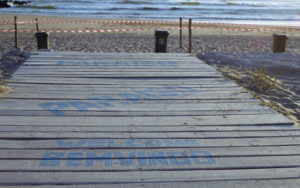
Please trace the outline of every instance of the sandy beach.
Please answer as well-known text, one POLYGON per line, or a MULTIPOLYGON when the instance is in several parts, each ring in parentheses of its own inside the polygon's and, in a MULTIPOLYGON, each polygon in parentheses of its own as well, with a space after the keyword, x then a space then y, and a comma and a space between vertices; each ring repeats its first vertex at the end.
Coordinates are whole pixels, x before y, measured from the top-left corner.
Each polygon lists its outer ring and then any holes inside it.
MULTIPOLYGON (((244 66, 243 60, 237 61, 242 63, 233 63, 236 56, 242 59, 248 58, 240 54, 251 54, 256 57, 260 54, 262 56, 254 61, 253 66, 249 69, 256 67, 257 62, 264 61, 264 54, 272 54, 272 35, 274 31, 263 31, 225 30, 230 27, 229 25, 197 25, 203 28, 193 29, 193 53, 208 63, 214 66, 226 76, 232 78, 232 74, 246 77, 249 66, 244 66), (230 55, 231 61, 226 60, 230 55), (227 53, 220 56, 218 53, 227 53)), ((137 31, 106 33, 50 33, 50 48, 54 50, 67 51, 98 52, 104 52, 108 53, 117 52, 128 52, 138 53, 153 52, 155 39, 153 30, 137 31)), ((279 77, 278 81, 284 84, 279 84, 267 91, 261 91, 253 90, 257 97, 263 99, 265 103, 291 118, 296 123, 300 123, 300 97, 299 69, 297 69, 300 65, 300 31, 293 30, 279 33, 287 33, 289 37, 286 46, 286 53, 293 54, 283 60, 287 66, 283 65, 280 69, 282 73, 279 77), (290 69, 288 65, 291 61, 294 63, 296 68, 288 74, 283 74, 286 70, 290 69)), ((140 24, 130 23, 116 24, 118 23, 99 23, 95 24, 91 23, 39 23, 39 30, 93 30, 102 29, 155 28, 178 28, 178 23, 144 23, 140 24)), ((14 33, 10 32, 0 32, 0 52, 1 60, 0 69, 5 73, 11 74, 23 62, 26 57, 15 56, 12 50, 14 50, 14 33)), ((188 31, 183 29, 183 44, 184 48, 179 48, 179 30, 171 30, 168 39, 168 53, 187 53, 188 43, 188 31)), ((19 47, 22 54, 36 50, 36 40, 33 32, 29 33, 20 32, 18 36, 19 47)), ((36 17, 39 20, 57 20, 69 22, 74 21, 95 21, 95 19, 53 17, 48 17, 24 15, 17 15, 19 20, 34 20, 36 17)), ((31 24, 19 24, 17 29, 24 30, 35 30, 35 23, 31 24)), ((271 75, 276 72, 272 63, 278 61, 278 57, 271 57, 274 61, 268 61, 268 70, 271 75)), ((14 27, 12 23, 0 22, 0 29, 13 29, 14 27)), ((15 15, 4 14, 0 14, 2 20, 13 20, 15 15)), ((239 82, 241 84, 247 85, 247 83, 239 82)))

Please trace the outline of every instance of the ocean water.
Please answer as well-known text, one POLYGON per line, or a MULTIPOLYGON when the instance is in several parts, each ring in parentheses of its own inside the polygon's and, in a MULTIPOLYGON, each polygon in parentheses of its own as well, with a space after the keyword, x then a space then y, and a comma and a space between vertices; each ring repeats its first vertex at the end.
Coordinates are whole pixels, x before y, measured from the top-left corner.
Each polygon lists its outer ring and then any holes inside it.
POLYGON ((259 23, 270 24, 275 23, 294 25, 300 25, 300 0, 32 0, 32 4, 25 6, 18 6, 10 8, 1 8, 0 13, 10 13, 44 15, 78 17, 101 18, 132 19, 176 20, 180 17, 186 19, 191 18, 195 21, 204 22, 253 23, 259 23))

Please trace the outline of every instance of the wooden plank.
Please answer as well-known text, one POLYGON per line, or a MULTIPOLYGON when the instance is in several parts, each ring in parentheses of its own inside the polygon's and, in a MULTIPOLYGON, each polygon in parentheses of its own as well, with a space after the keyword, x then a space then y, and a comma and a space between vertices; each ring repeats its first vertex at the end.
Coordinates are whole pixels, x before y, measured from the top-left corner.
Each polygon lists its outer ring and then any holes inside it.
POLYGON ((108 61, 110 60, 119 61, 117 60, 121 61, 125 59, 128 61, 139 61, 143 60, 154 61, 167 61, 165 60, 172 61, 192 61, 199 60, 194 57, 149 57, 151 56, 143 57, 123 57, 119 56, 115 57, 103 56, 83 56, 85 57, 79 56, 41 56, 37 57, 32 57, 27 60, 32 61, 34 60, 38 62, 46 61, 50 61, 50 60, 54 61, 61 60, 74 60, 72 61, 79 60, 103 60, 108 61))
POLYGON ((213 87, 213 86, 209 87, 205 86, 201 87, 196 85, 192 86, 186 86, 182 85, 176 86, 160 86, 162 87, 156 86, 150 86, 146 87, 142 86, 138 86, 130 85, 132 86, 115 85, 107 86, 109 85, 99 86, 101 87, 94 85, 47 85, 29 84, 23 85, 25 84, 9 84, 10 88, 12 88, 14 93, 19 93, 24 92, 28 93, 33 92, 41 92, 52 91, 50 92, 56 91, 56 90, 60 92, 65 91, 63 92, 78 91, 95 91, 99 92, 99 91, 103 92, 108 90, 112 92, 131 92, 135 90, 136 91, 146 91, 151 93, 158 92, 164 93, 169 91, 180 92, 185 91, 181 88, 189 88, 194 91, 196 92, 200 92, 207 91, 205 92, 221 91, 246 92, 246 90, 240 87, 232 86, 227 86, 221 87, 217 86, 213 87))
POLYGON ((282 160, 282 156, 236 157, 220 157, 216 158, 207 151, 199 150, 195 150, 185 154, 181 151, 174 151, 172 152, 167 150, 164 152, 157 153, 153 152, 142 152, 138 153, 134 151, 130 153, 131 156, 140 154, 145 156, 137 158, 124 158, 128 157, 117 151, 111 153, 105 152, 98 153, 94 152, 90 153, 78 151, 74 152, 61 152, 55 153, 51 152, 47 152, 43 154, 46 159, 40 159, 34 160, 30 159, 10 160, 0 159, 1 172, 22 171, 36 172, 43 171, 67 171, 71 172, 94 171, 100 172, 129 171, 135 171, 158 170, 160 171, 165 170, 175 171, 187 169, 191 171, 198 170, 241 169, 247 169, 278 168, 292 168, 299 167, 300 159, 299 155, 295 156, 283 156, 287 160, 282 160), (53 160, 53 156, 55 157, 62 156, 67 158, 63 159, 58 158, 53 160), (105 153, 107 157, 103 159, 105 153))
POLYGON ((299 168, 271 168, 269 169, 252 169, 230 170, 221 170, 213 171, 209 170, 181 171, 166 171, 162 172, 154 171, 130 171, 125 173, 123 172, 61 172, 54 173, 48 172, 11 172, 1 173, 0 179, 1 185, 56 185, 59 183, 60 185, 87 184, 121 183, 139 183, 144 182, 151 183, 160 182, 158 183, 169 182, 185 182, 197 180, 198 181, 236 180, 256 180, 263 179, 261 180, 272 179, 292 179, 298 178, 299 168))
MULTIPOLYGON (((252 157, 263 157, 260 159, 266 158, 269 156, 300 156, 300 146, 276 146, 254 147, 234 147, 206 148, 182 148, 181 149, 179 145, 177 148, 155 148, 133 149, 129 148, 121 149, 115 150, 117 149, 104 148, 100 149, 90 148, 85 148, 75 149, 69 148, 67 151, 65 148, 59 149, 60 148, 54 149, 21 149, 15 150, 9 149, 0 149, 0 159, 3 160, 11 159, 12 160, 41 160, 45 158, 45 154, 50 152, 55 153, 63 153, 65 154, 58 159, 64 160, 68 159, 68 153, 74 153, 79 152, 83 154, 91 153, 95 153, 97 156, 101 156, 101 153, 110 153, 113 155, 114 152, 118 152, 122 154, 124 158, 129 159, 130 153, 134 152, 137 154, 140 152, 144 152, 146 158, 156 158, 153 156, 147 156, 148 152, 161 153, 172 152, 172 153, 185 151, 184 152, 189 155, 183 156, 173 156, 171 155, 167 158, 178 158, 176 159, 187 157, 187 158, 196 157, 205 157, 202 153, 197 151, 205 151, 211 154, 211 157, 214 157, 217 162, 219 158, 229 158, 233 157, 242 159, 252 157)), ((135 155, 130 157, 135 160, 143 158, 142 155, 135 155)), ((86 156, 82 155, 77 157, 82 160, 86 160, 86 156)), ((221 164, 224 165, 230 165, 232 162, 221 164)), ((120 156, 114 156, 115 159, 120 159, 120 156)), ((47 159, 51 159, 49 155, 47 159)), ((38 167, 41 165, 35 165, 38 167)))
POLYGON ((297 132, 300 131, 300 128, 295 127, 291 127, 287 125, 277 126, 263 126, 259 125, 245 126, 194 126, 187 125, 183 126, 122 126, 112 126, 108 125, 90 126, 86 125, 78 126, 52 125, 44 125, 40 126, 32 125, 28 126, 24 125, 20 126, 20 125, 16 126, 12 125, 9 126, 1 125, 1 132, 104 132, 102 133, 109 132, 116 132, 120 133, 125 132, 133 132, 138 133, 147 132, 152 133, 163 132, 161 133, 168 132, 244 132, 246 131, 256 133, 254 132, 267 131, 293 131, 297 132))
POLYGON ((102 126, 121 127, 126 126, 135 127, 152 126, 156 127, 167 126, 206 126, 210 127, 219 125, 222 126, 266 126, 270 127, 274 126, 276 127, 282 125, 284 126, 292 124, 287 118, 277 113, 269 114, 258 114, 252 115, 234 115, 218 116, 214 115, 210 116, 191 116, 170 116, 140 117, 131 116, 130 118, 126 117, 83 117, 53 116, 55 117, 47 116, 0 116, 1 120, 1 125, 8 125, 24 126, 28 125, 35 126, 51 125, 64 126, 73 126, 77 127, 88 126, 102 126))
POLYGON ((95 72, 97 73, 73 74, 33 74, 35 75, 29 74, 19 74, 14 77, 16 79, 23 77, 32 78, 49 78, 53 77, 58 78, 218 78, 222 77, 221 74, 217 73, 209 72, 201 72, 197 73, 193 72, 188 73, 180 72, 159 72, 161 73, 155 72, 141 72, 141 74, 127 73, 129 72, 119 73, 115 73, 111 72, 107 73, 108 72, 99 73, 95 72))
POLYGON ((241 88, 241 87, 234 84, 231 84, 224 82, 226 84, 218 84, 220 85, 214 84, 193 84, 195 85, 189 84, 184 85, 176 84, 167 85, 159 84, 149 84, 145 85, 139 84, 125 84, 127 83, 119 84, 103 85, 99 86, 99 84, 89 85, 82 85, 60 84, 35 84, 25 83, 27 84, 19 83, 9 83, 9 86, 13 88, 19 89, 34 88, 42 88, 39 90, 45 90, 43 89, 51 88, 51 90, 58 88, 59 90, 62 89, 76 89, 83 88, 99 90, 104 89, 102 90, 107 90, 108 88, 113 90, 120 89, 120 90, 125 89, 133 89, 131 88, 140 89, 156 89, 161 90, 167 88, 193 88, 201 90, 210 89, 222 89, 226 90, 226 88, 228 88, 234 90, 238 90, 245 91, 245 89, 241 88))
POLYGON ((76 85, 80 84, 91 85, 109 85, 116 84, 133 85, 131 84, 140 85, 156 84, 159 85, 175 85, 173 84, 182 85, 220 85, 222 84, 232 86, 236 86, 236 84, 228 80, 214 78, 192 79, 193 78, 187 79, 189 78, 183 79, 185 78, 179 79, 172 78, 168 79, 167 78, 163 79, 127 79, 118 79, 102 78, 104 79, 96 78, 70 78, 66 79, 58 78, 53 78, 55 77, 41 79, 34 77, 30 78, 26 77, 14 77, 8 81, 10 82, 8 83, 24 83, 47 84, 51 83, 56 84, 71 84, 76 85))
POLYGON ((51 61, 45 60, 43 61, 32 61, 26 62, 26 64, 21 64, 21 69, 26 69, 30 68, 41 69, 45 68, 60 69, 60 68, 65 69, 72 68, 77 69, 81 68, 84 69, 88 69, 92 68, 101 69, 99 68, 108 69, 110 68, 115 69, 157 69, 165 69, 169 68, 180 69, 187 69, 185 70, 194 69, 198 70, 202 69, 211 70, 215 72, 215 69, 207 65, 203 64, 190 64, 178 62, 178 64, 176 61, 176 65, 172 65, 170 62, 170 65, 164 65, 156 63, 156 64, 149 62, 150 63, 137 64, 129 62, 120 64, 120 61, 113 61, 113 62, 109 64, 99 63, 103 61, 99 60, 94 60, 78 61, 66 60, 62 61, 67 63, 61 63, 61 61, 57 61, 59 60, 51 61))
MULTIPOLYGON (((68 110, 87 111, 91 111, 95 110, 100 111, 144 111, 142 112, 151 111, 207 111, 212 110, 216 111, 245 110, 243 111, 252 110, 268 110, 271 108, 255 103, 222 103, 218 104, 212 103, 196 103, 198 104, 190 103, 181 103, 177 104, 176 101, 168 103, 148 103, 148 100, 143 100, 135 99, 122 101, 118 100, 100 100, 103 98, 90 98, 90 101, 71 100, 67 101, 62 100, 58 102, 59 101, 39 100, 22 100, 24 101, 5 100, 1 101, 0 110, 59 110, 63 111, 68 110)), ((29 99, 34 95, 28 95, 29 99)), ((79 96, 76 97, 79 98, 79 96)))
POLYGON ((114 139, 107 139, 103 138, 93 139, 88 138, 86 139, 72 139, 68 138, 64 139, 45 139, 41 138, 37 139, 23 139, 19 138, 4 139, 0 139, 0 149, 5 149, 16 150, 20 149, 29 150, 33 149, 42 150, 51 150, 55 149, 59 150, 70 149, 126 149, 132 150, 137 149, 163 149, 176 148, 180 150, 187 148, 196 148, 200 149, 215 148, 252 147, 260 147, 295 146, 299 147, 300 137, 270 137, 266 138, 262 137, 252 138, 212 138, 214 139, 207 138, 195 139, 197 138, 189 139, 171 139, 167 137, 166 138, 156 139, 140 139, 136 138, 114 139))
MULTIPOLYGON (((130 103, 135 104, 137 103, 142 104, 176 104, 180 105, 181 104, 187 104, 185 105, 192 104, 197 104, 201 105, 212 104, 220 103, 221 105, 226 104, 238 103, 255 106, 253 105, 260 105, 261 107, 261 102, 257 100, 249 98, 248 100, 248 98, 242 99, 244 98, 238 99, 233 98, 231 99, 210 99, 206 100, 196 99, 171 99, 167 100, 153 99, 146 99, 133 101, 130 103)), ((54 102, 63 102, 65 101, 53 100, 48 100, 32 99, 28 99, 24 101, 23 99, 12 99, 6 98, 8 99, 2 99, 3 103, 3 104, 7 104, 18 103, 18 102, 23 103, 23 102, 27 103, 31 102, 38 105, 41 103, 54 102)), ((91 103, 95 102, 93 101, 98 101, 98 103, 103 102, 114 104, 114 102, 120 104, 128 104, 126 99, 116 99, 110 98, 107 96, 103 97, 95 98, 91 98, 87 100, 80 100, 80 102, 91 103)), ((67 91, 70 92, 72 91, 67 91)))
POLYGON ((140 133, 132 132, 128 131, 121 134, 118 132, 109 132, 105 133, 101 132, 34 132, 34 134, 27 132, 0 132, 0 139, 10 138, 17 139, 63 139, 67 138, 74 139, 95 139, 102 138, 107 139, 124 138, 158 139, 166 138, 175 139, 198 139, 205 138, 209 139, 220 138, 257 138, 264 137, 262 138, 277 137, 289 137, 291 138, 296 137, 300 137, 300 132, 292 130, 290 131, 285 131, 281 132, 275 131, 253 132, 192 132, 180 132, 182 133, 174 132, 161 132, 157 133, 157 132, 140 133))
MULTIPOLYGON (((247 188, 259 187, 268 188, 281 188, 283 187, 296 188, 300 187, 300 180, 295 178, 289 179, 282 179, 248 180, 233 180, 227 181, 229 180, 207 181, 195 180, 179 182, 178 181, 174 182, 158 182, 128 183, 124 184, 114 183, 106 184, 98 183, 100 184, 94 183, 83 184, 77 185, 79 184, 60 185, 59 188, 92 188, 101 186, 101 188, 142 188, 140 187, 149 188, 154 188, 152 187, 159 188, 197 188, 201 187, 210 188, 242 188, 240 187, 247 188)), ((43 188, 52 188, 57 187, 57 185, 43 185, 43 188)), ((22 186, 22 188, 30 188, 33 186, 22 186)), ((10 188, 11 186, 6 187, 10 188)))
POLYGON ((124 73, 124 72, 129 73, 133 73, 154 72, 178 72, 187 73, 191 72, 193 73, 212 72, 208 69, 202 68, 198 70, 196 69, 171 69, 173 70, 165 69, 132 69, 123 69, 117 68, 119 69, 108 68, 102 69, 104 68, 98 68, 100 69, 94 68, 90 69, 86 68, 69 67, 61 69, 54 69, 47 67, 43 69, 39 68, 39 69, 32 68, 32 67, 25 68, 27 69, 22 68, 18 69, 18 71, 13 75, 18 75, 35 74, 39 74, 43 73, 44 74, 67 74, 74 73, 79 74, 94 73, 98 72, 99 73, 112 73, 119 72, 124 73))
POLYGON ((62 52, 44 52, 32 53, 30 57, 75 57, 80 56, 78 57, 87 56, 94 56, 99 57, 99 56, 115 58, 118 57, 123 57, 125 60, 126 58, 143 57, 155 58, 164 57, 170 58, 174 57, 179 58, 177 57, 190 58, 188 57, 196 58, 193 55, 184 53, 159 53, 161 54, 155 53, 102 53, 82 52, 71 52, 66 51, 62 52))
MULTIPOLYGON (((187 116, 218 116, 239 115, 249 115, 266 114, 264 115, 271 114, 276 114, 275 110, 268 109, 264 109, 242 110, 211 110, 209 111, 205 110, 183 111, 167 111, 163 110, 149 111, 122 111, 92 110, 87 111, 69 110, 59 110, 47 109, 45 110, 0 110, 0 116, 31 116, 69 116, 73 117, 78 116, 85 117, 128 117, 126 118, 137 116, 145 117, 164 116, 178 116, 182 117, 187 116)), ((286 119, 286 123, 291 124, 291 121, 286 119)), ((272 123, 272 122, 269 118, 269 122, 272 123)))
POLYGON ((65 55, 63 56, 69 55, 73 55, 71 56, 78 55, 99 55, 103 55, 115 57, 116 56, 124 56, 122 57, 129 56, 142 56, 146 55, 159 56, 170 56, 175 57, 179 56, 188 57, 193 57, 193 55, 192 54, 184 53, 145 53, 103 53, 87 52, 69 51, 35 51, 34 53, 33 51, 31 56, 35 56, 48 55, 50 56, 55 55, 65 55))
POLYGON ((94 61, 80 61, 76 62, 72 61, 64 61, 63 63, 59 61, 43 61, 43 64, 35 65, 36 61, 26 61, 26 63, 20 66, 19 70, 27 70, 31 69, 38 70, 42 70, 46 68, 53 70, 69 70, 74 69, 89 70, 93 69, 100 70, 108 70, 106 71, 113 70, 148 70, 152 71, 157 70, 184 70, 182 71, 189 70, 196 70, 194 71, 209 70, 216 72, 214 68, 209 66, 205 64, 201 64, 196 62, 189 64, 185 64, 177 61, 173 63, 177 66, 168 63, 172 65, 163 65, 162 63, 150 64, 149 62, 147 66, 146 60, 144 64, 138 63, 140 64, 133 64, 136 62, 127 62, 127 64, 115 61, 110 62, 94 61))
POLYGON ((41 93, 29 93, 25 95, 21 93, 13 93, 9 94, 7 98, 14 99, 12 98, 21 99, 45 99, 68 100, 92 100, 95 98, 103 98, 127 100, 127 102, 133 102, 135 103, 141 100, 149 100, 154 99, 167 100, 190 99, 196 99, 200 100, 207 99, 205 100, 214 99, 232 99, 253 98, 249 93, 239 92, 225 91, 203 92, 196 93, 192 92, 191 93, 185 92, 177 92, 153 93, 149 93, 144 91, 138 92, 118 92, 114 93, 108 92, 96 92, 98 91, 91 92, 87 91, 85 92, 81 92, 67 92, 62 95, 62 92, 45 93, 39 94, 41 93))

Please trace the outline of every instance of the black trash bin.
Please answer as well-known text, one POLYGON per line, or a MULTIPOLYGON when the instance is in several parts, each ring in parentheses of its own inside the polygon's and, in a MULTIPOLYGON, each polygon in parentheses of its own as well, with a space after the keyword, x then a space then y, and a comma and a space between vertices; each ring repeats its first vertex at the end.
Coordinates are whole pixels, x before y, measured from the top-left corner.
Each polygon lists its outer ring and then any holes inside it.
POLYGON ((35 35, 37 39, 37 47, 38 51, 40 49, 49 49, 49 37, 50 33, 44 32, 37 32, 35 35))
POLYGON ((168 31, 164 31, 156 30, 155 33, 155 53, 166 53, 167 49, 167 39, 169 34, 168 31))
POLYGON ((273 34, 273 52, 276 53, 280 53, 285 52, 286 41, 288 38, 288 36, 284 34, 273 34))

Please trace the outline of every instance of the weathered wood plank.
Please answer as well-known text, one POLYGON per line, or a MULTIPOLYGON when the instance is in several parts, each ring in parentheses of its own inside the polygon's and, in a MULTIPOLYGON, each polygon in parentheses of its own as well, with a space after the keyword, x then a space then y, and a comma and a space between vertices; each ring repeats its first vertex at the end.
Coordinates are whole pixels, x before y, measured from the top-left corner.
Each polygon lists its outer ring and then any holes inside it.
POLYGON ((51 150, 56 149, 58 150, 69 149, 127 149, 131 150, 138 149, 152 149, 187 148, 196 148, 200 149, 207 148, 213 148, 220 147, 224 148, 243 147, 264 147, 291 146, 295 146, 299 147, 300 137, 270 137, 266 138, 262 137, 252 138, 240 138, 215 138, 211 139, 207 138, 195 139, 197 138, 189 139, 172 139, 168 138, 156 139, 140 139, 136 138, 116 139, 106 139, 102 138, 98 139, 52 139, 44 139, 42 138, 34 140, 24 139, 0 139, 0 149, 12 149, 16 150, 21 149, 37 149, 39 150, 44 149, 51 150))
POLYGON ((166 84, 149 84, 145 85, 139 84, 130 84, 126 83, 120 84, 117 83, 109 85, 103 85, 99 86, 99 84, 76 85, 68 84, 37 84, 31 83, 33 84, 27 83, 26 84, 20 83, 9 83, 9 86, 17 89, 34 88, 42 88, 39 90, 43 90, 49 88, 55 89, 59 88, 59 90, 62 89, 81 88, 85 89, 85 88, 89 89, 102 90, 100 89, 106 90, 111 88, 112 90, 121 89, 119 90, 126 89, 133 89, 131 88, 140 89, 155 89, 162 90, 166 88, 193 88, 201 90, 210 89, 208 88, 215 89, 224 89, 229 88, 229 89, 245 91, 243 88, 234 84, 230 84, 226 82, 223 83, 225 84, 200 84, 202 83, 196 84, 185 84, 187 85, 173 84, 168 85, 166 84))
POLYGON ((117 92, 113 93, 108 91, 109 92, 99 92, 95 91, 91 92, 89 91, 83 92, 67 92, 64 94, 53 91, 55 92, 37 93, 29 93, 25 95, 21 93, 12 93, 7 96, 7 98, 32 99, 45 99, 68 100, 91 100, 99 98, 110 99, 114 100, 115 99, 127 100, 127 102, 137 102, 140 100, 164 100, 195 99, 202 100, 207 99, 205 100, 214 99, 233 99, 254 98, 249 93, 241 92, 224 91, 204 92, 171 92, 173 91, 160 93, 161 92, 151 93, 146 91, 134 92, 117 92))
POLYGON ((33 78, 37 77, 38 78, 49 78, 53 77, 58 78, 218 78, 222 77, 220 73, 208 72, 198 72, 200 73, 190 72, 185 73, 183 72, 141 72, 140 74, 136 74, 128 72, 120 73, 106 72, 102 72, 104 73, 98 73, 72 74, 71 73, 67 74, 33 74, 35 75, 27 74, 18 74, 13 78, 17 79, 21 77, 33 78))
MULTIPOLYGON (((113 100, 115 99, 107 100, 101 100, 106 97, 96 97, 89 97, 90 101, 70 100, 65 101, 63 100, 59 101, 39 100, 17 100, 19 101, 11 100, 2 100, 1 103, 0 110, 53 110, 64 111, 70 110, 81 111, 128 111, 126 112, 135 111, 141 111, 145 112, 150 111, 191 111, 235 111, 242 110, 240 111, 257 110, 268 110, 271 108, 255 103, 222 103, 218 104, 214 103, 176 103, 176 101, 168 103, 147 103, 147 100, 132 99, 130 100, 113 100)), ((28 94, 29 99, 34 95, 28 94)), ((64 98, 68 98, 65 95, 64 98)), ((78 98, 80 96, 75 96, 78 98)))
MULTIPOLYGON (((168 156, 168 158, 181 158, 188 157, 186 158, 197 157, 203 157, 203 153, 196 151, 205 151, 211 154, 211 156, 215 158, 216 162, 220 158, 224 158, 235 157, 240 159, 252 157, 285 156, 300 156, 300 146, 280 146, 250 147, 223 147, 215 148, 211 147, 203 148, 197 148, 196 146, 192 148, 180 148, 179 143, 177 148, 155 148, 133 149, 129 148, 121 149, 115 150, 117 149, 104 148, 100 149, 90 148, 85 148, 75 149, 69 148, 67 151, 65 147, 61 149, 44 149, 40 150, 34 149, 22 149, 14 150, 0 149, 0 159, 3 160, 11 159, 16 160, 41 160, 45 158, 45 153, 49 152, 58 153, 64 152, 64 155, 58 159, 64 160, 68 159, 68 153, 74 153, 79 152, 84 154, 91 153, 96 153, 97 155, 93 157, 100 159, 101 153, 111 153, 118 152, 122 153, 123 157, 127 159, 131 158, 134 159, 139 159, 144 158, 140 155, 135 155, 130 157, 130 153, 134 152, 137 154, 140 152, 144 152, 146 154, 149 152, 159 153, 174 152, 181 152, 184 150, 185 153, 191 155, 183 156, 168 156)), ((86 156, 82 155, 77 157, 82 160, 86 160, 86 156)), ((120 159, 120 156, 114 156, 114 159, 120 159)), ((146 158, 156 158, 153 156, 149 156, 146 158)), ((173 140, 173 144, 175 145, 176 141, 173 140)), ((224 165, 229 165, 230 163, 222 164, 224 165)), ((51 159, 49 155, 47 159, 51 159)), ((172 143, 172 140, 169 142, 172 143)), ((172 146, 170 143, 170 147, 172 146)))
MULTIPOLYGON (((163 110, 151 111, 115 111, 99 110, 101 111, 93 110, 84 111, 72 110, 59 110, 47 109, 45 110, 0 110, 0 116, 31 116, 31 117, 36 116, 68 116, 77 117, 75 116, 88 117, 128 117, 126 118, 137 116, 145 117, 164 116, 182 116, 180 117, 189 116, 218 116, 239 115, 245 115, 272 114, 276 114, 275 110, 268 109, 264 109, 242 110, 211 110, 209 111, 205 110, 183 111, 167 111, 163 110)), ((291 121, 286 119, 285 123, 292 124, 291 121)), ((269 119, 270 124, 271 120, 269 119)))
POLYGON ((158 139, 168 138, 173 139, 198 139, 205 138, 209 139, 220 138, 254 138, 285 137, 289 137, 291 138, 296 137, 300 137, 300 132, 292 130, 290 131, 284 131, 280 132, 276 131, 252 132, 191 132, 162 132, 156 133, 158 132, 138 133, 129 131, 120 133, 118 132, 109 132, 105 133, 101 132, 34 132, 34 134, 30 132, 0 132, 0 139, 10 138, 13 139, 64 139, 68 138, 73 139, 101 139, 99 138, 108 139, 125 138, 158 139))
POLYGON ((87 55, 77 56, 70 55, 68 56, 61 56, 57 55, 47 56, 41 55, 43 56, 30 56, 28 60, 31 61, 40 61, 40 62, 44 60, 47 61, 64 60, 75 61, 80 60, 78 61, 87 60, 96 60, 115 61, 174 61, 187 62, 194 61, 198 60, 198 62, 202 62, 203 61, 194 57, 184 57, 176 56, 178 57, 162 56, 157 56, 153 57, 147 55, 145 56, 124 56, 118 55, 114 57, 110 56, 96 55, 85 56, 87 55))
POLYGON ((154 152, 139 152, 141 153, 131 152, 129 158, 121 153, 117 151, 110 153, 106 152, 97 153, 95 152, 89 153, 78 151, 73 153, 71 152, 57 152, 59 153, 48 152, 44 153, 44 159, 31 160, 27 159, 15 160, 0 160, 1 172, 21 171, 37 172, 40 171, 67 171, 72 172, 93 171, 102 172, 125 171, 167 170, 174 171, 190 169, 190 171, 199 170, 240 169, 247 169, 278 168, 292 168, 299 167, 300 159, 299 155, 297 156, 283 156, 287 160, 282 160, 282 156, 236 157, 220 157, 216 158, 207 151, 200 150, 195 150, 190 153, 185 153, 181 151, 167 151, 158 153, 154 152), (144 156, 137 158, 132 158, 133 154, 137 155, 139 154, 144 156), (66 157, 66 159, 62 159, 59 157, 66 157), (58 158, 53 160, 53 157, 57 157, 58 158), (102 156, 106 153, 106 157, 102 156))
POLYGON ((61 55, 65 56, 69 55, 73 56, 77 55, 81 56, 86 55, 94 55, 99 56, 99 55, 116 57, 117 56, 124 56, 122 57, 131 56, 142 56, 149 55, 157 57, 161 56, 166 57, 164 56, 172 57, 176 57, 180 56, 185 57, 193 57, 193 55, 186 53, 102 53, 86 52, 68 51, 35 51, 34 53, 33 51, 31 56, 37 56, 46 55, 50 56, 55 55, 61 55))
POLYGON ((216 78, 212 79, 210 78, 204 79, 183 79, 185 78, 179 79, 166 79, 168 78, 162 79, 123 79, 118 79, 102 78, 104 79, 98 78, 70 78, 66 79, 58 78, 53 78, 55 77, 41 79, 34 77, 30 78, 26 77, 14 77, 8 81, 10 82, 8 83, 26 83, 47 84, 51 83, 62 84, 69 84, 78 85, 82 84, 89 85, 111 85, 116 84, 133 85, 131 84, 140 85, 146 85, 150 84, 152 85, 157 84, 158 86, 163 85, 216 85, 220 85, 222 84, 232 86, 236 86, 236 84, 228 80, 220 79, 216 78))
POLYGON ((157 69, 107 69, 109 68, 103 69, 94 69, 96 68, 90 69, 78 69, 71 67, 69 69, 63 68, 65 69, 51 69, 46 67, 43 69, 35 69, 30 67, 30 69, 24 69, 22 68, 17 71, 14 75, 27 75, 32 74, 36 75, 43 74, 68 74, 72 73, 79 74, 86 74, 91 73, 89 74, 102 73, 106 74, 113 73, 117 73, 115 72, 122 73, 143 73, 145 72, 150 73, 154 72, 159 73, 171 72, 184 73, 199 73, 200 75, 205 72, 211 72, 210 70, 206 69, 202 69, 202 68, 198 70, 196 69, 187 69, 183 70, 179 69, 171 69, 173 70, 161 69, 157 70, 157 69))
POLYGON ((276 113, 277 114, 266 114, 244 115, 234 115, 218 116, 214 115, 210 116, 165 116, 143 117, 139 117, 131 116, 130 118, 126 117, 79 117, 57 116, 52 117, 50 116, 0 116, 1 120, 1 125, 10 125, 23 126, 27 125, 36 126, 50 125, 65 126, 74 126, 78 127, 85 126, 104 126, 119 127, 128 126, 135 127, 152 126, 156 127, 167 126, 208 126, 208 127, 220 125, 221 126, 268 126, 268 127, 272 126, 276 127, 280 125, 286 126, 286 124, 291 125, 291 122, 285 117, 276 113))
POLYGON ((143 182, 152 183, 159 182, 157 183, 170 182, 202 181, 235 180, 245 180, 288 179, 297 178, 300 170, 299 168, 272 168, 268 169, 253 169, 231 170, 219 170, 215 171, 209 170, 188 171, 165 171, 162 173, 159 171, 130 171, 125 173, 123 172, 62 172, 55 173, 45 172, 11 172, 1 173, 0 179, 1 185, 55 185, 60 184, 64 185, 81 184, 93 184, 116 183, 139 183, 143 182))
MULTIPOLYGON (((154 188, 152 187, 159 188, 197 188, 201 187, 210 188, 242 188, 240 187, 247 188, 261 187, 266 188, 280 188, 284 187, 295 188, 300 188, 300 180, 296 178, 292 178, 290 179, 282 179, 248 180, 223 180, 213 181, 215 180, 209 181, 197 180, 187 181, 177 182, 179 181, 173 182, 158 182, 128 183, 124 184, 112 183, 110 184, 92 183, 76 185, 74 184, 70 185, 60 185, 59 188, 92 188, 101 186, 101 188, 142 188, 140 187, 147 188, 154 188)), ((43 188, 52 188, 57 187, 57 185, 43 185, 43 188)), ((31 188, 31 186, 22 186, 22 188, 31 188)), ((6 187, 10 188, 11 186, 6 187)))
POLYGON ((98 69, 126 69, 130 70, 134 69, 147 70, 145 69, 156 70, 162 70, 170 68, 188 70, 192 69, 197 70, 199 71, 200 69, 209 70, 215 72, 215 69, 204 64, 179 64, 175 66, 176 65, 170 65, 150 64, 149 62, 148 66, 146 63, 137 65, 133 63, 129 64, 130 63, 124 64, 116 64, 119 62, 116 62, 108 64, 101 64, 97 62, 103 62, 100 60, 95 60, 79 61, 65 60, 62 62, 71 62, 69 63, 63 63, 63 64, 56 60, 54 61, 49 61, 45 60, 43 61, 34 61, 26 62, 26 64, 22 64, 20 68, 23 69, 27 69, 31 68, 38 69, 50 68, 55 69, 68 69, 72 68, 77 69, 89 69, 93 68, 98 69))
POLYGON ((219 132, 244 132, 246 131, 256 133, 254 132, 267 131, 300 131, 300 128, 295 127, 286 125, 278 126, 263 126, 259 125, 245 126, 215 126, 193 126, 189 125, 181 126, 168 126, 170 125, 164 126, 115 126, 105 125, 91 126, 87 125, 77 126, 55 125, 44 125, 40 126, 30 125, 31 126, 25 125, 17 125, 19 126, 12 125, 8 126, 4 125, 1 125, 0 132, 104 132, 102 133, 109 132, 116 132, 120 133, 125 132, 133 132, 138 133, 145 132, 149 133, 154 132, 158 133, 159 132, 219 132))
POLYGON ((246 90, 240 87, 232 86, 216 87, 210 86, 212 87, 200 87, 196 85, 191 87, 187 86, 163 86, 159 87, 159 86, 155 87, 151 86, 146 87, 140 86, 140 87, 132 85, 131 86, 115 85, 108 86, 106 85, 103 86, 95 85, 48 85, 28 84, 8 84, 13 90, 14 93, 19 93, 24 92, 28 93, 37 92, 51 92, 56 91, 60 92, 81 91, 108 92, 108 91, 113 93, 118 92, 146 91, 150 93, 158 92, 162 93, 171 92, 169 91, 176 92, 183 92, 182 88, 188 88, 196 92, 204 92, 225 91, 242 92, 246 93, 246 90))

